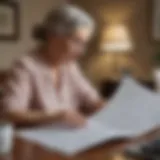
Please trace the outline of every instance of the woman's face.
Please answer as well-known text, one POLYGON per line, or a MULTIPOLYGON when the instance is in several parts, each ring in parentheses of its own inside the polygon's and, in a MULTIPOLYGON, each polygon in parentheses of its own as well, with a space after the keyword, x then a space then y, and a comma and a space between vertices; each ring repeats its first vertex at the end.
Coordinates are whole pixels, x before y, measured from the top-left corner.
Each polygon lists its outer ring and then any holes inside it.
POLYGON ((50 36, 49 39, 49 45, 50 51, 53 50, 53 54, 51 55, 50 56, 54 58, 56 53, 58 57, 59 58, 67 60, 74 60, 82 56, 86 48, 86 46, 89 40, 91 33, 92 32, 88 29, 84 28, 79 28, 81 29, 77 29, 72 35, 64 36, 56 36, 58 37, 50 36))

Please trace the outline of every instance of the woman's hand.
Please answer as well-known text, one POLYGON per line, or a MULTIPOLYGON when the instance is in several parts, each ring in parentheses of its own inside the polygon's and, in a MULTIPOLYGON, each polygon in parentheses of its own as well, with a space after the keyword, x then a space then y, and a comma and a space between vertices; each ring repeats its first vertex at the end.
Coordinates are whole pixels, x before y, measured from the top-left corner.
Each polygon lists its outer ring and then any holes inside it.
POLYGON ((106 102, 102 100, 98 100, 100 101, 95 102, 92 104, 86 105, 88 106, 82 106, 80 109, 80 113, 81 111, 84 115, 89 116, 93 115, 94 114, 103 108, 105 103, 106 103, 106 102))
POLYGON ((69 111, 65 111, 63 117, 62 118, 62 122, 63 122, 68 125, 72 127, 83 127, 86 123, 86 118, 77 111, 75 110, 67 110, 69 111))

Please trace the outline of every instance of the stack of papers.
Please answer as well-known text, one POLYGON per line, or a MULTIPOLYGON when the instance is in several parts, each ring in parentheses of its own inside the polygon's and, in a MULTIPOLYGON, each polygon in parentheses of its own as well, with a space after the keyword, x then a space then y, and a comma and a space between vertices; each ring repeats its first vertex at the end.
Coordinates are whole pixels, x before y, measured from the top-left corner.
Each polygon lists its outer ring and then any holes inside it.
POLYGON ((32 141, 41 145, 47 148, 70 156, 104 143, 114 139, 121 138, 132 138, 146 133, 160 126, 160 97, 157 93, 152 92, 139 84, 131 78, 127 77, 122 80, 122 81, 120 86, 115 94, 111 100, 107 102, 103 109, 88 119, 88 123, 84 128, 76 129, 64 127, 60 125, 53 124, 53 125, 36 128, 21 130, 17 132, 17 136, 32 141))
POLYGON ((146 132, 160 125, 160 96, 157 94, 145 88, 130 78, 125 78, 122 82, 119 88, 116 93, 106 106, 100 112, 95 114, 91 119, 94 120, 102 125, 102 124, 110 130, 110 129, 114 129, 125 132, 129 136, 137 136, 146 132))

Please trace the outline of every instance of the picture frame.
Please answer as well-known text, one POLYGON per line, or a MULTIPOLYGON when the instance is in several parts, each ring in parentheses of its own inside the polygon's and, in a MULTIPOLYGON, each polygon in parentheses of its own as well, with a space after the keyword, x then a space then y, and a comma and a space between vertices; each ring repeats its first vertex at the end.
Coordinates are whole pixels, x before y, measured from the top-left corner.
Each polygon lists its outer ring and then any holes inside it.
POLYGON ((160 40, 160 0, 152 0, 150 5, 151 9, 151 17, 152 15, 151 20, 151 29, 152 39, 155 41, 153 42, 158 42, 159 44, 160 40))
POLYGON ((20 31, 20 13, 19 2, 6 0, 0 0, 0 41, 4 41, 17 40, 19 39, 20 31))

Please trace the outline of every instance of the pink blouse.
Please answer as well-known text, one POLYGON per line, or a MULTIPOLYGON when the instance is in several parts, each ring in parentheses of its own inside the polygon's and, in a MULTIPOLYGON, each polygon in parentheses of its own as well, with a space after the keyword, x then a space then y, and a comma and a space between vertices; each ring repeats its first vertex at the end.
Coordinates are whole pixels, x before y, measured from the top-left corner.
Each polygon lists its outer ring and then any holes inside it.
POLYGON ((100 99, 98 94, 83 76, 78 67, 77 64, 70 64, 62 67, 61 72, 62 70, 61 86, 59 92, 57 92, 53 82, 54 80, 54 74, 50 67, 48 66, 34 54, 28 55, 17 61, 11 70, 8 80, 5 85, 4 96, 2 100, 3 104, 5 110, 10 110, 25 111, 28 109, 40 109, 46 112, 56 111, 62 108, 73 108, 78 107, 83 104, 89 105, 95 103, 100 99))

